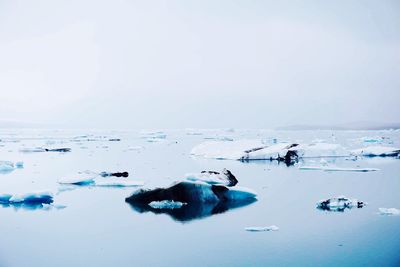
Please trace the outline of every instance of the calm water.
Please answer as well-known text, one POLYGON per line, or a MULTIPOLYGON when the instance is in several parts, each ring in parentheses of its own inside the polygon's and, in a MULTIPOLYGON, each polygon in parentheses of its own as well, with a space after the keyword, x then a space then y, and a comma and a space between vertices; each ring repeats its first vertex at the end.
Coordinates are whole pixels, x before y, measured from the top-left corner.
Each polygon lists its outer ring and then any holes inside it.
MULTIPOLYGON (((235 266, 400 266, 400 216, 384 216, 377 214, 379 207, 400 208, 400 159, 380 158, 356 160, 338 159, 330 163, 342 167, 377 167, 381 171, 364 173, 344 172, 300 171, 296 165, 290 167, 272 162, 243 163, 236 161, 208 160, 190 157, 190 151, 193 146, 211 138, 245 139, 252 138, 262 139, 269 143, 275 138, 279 141, 309 142, 318 139, 341 144, 349 148, 357 148, 370 144, 359 139, 365 137, 387 137, 383 143, 399 147, 400 131, 364 132, 299 131, 285 132, 263 131, 197 131, 195 136, 192 131, 164 131, 166 138, 149 142, 141 132, 22 130, 1 130, 0 135, 0 160, 23 161, 25 167, 6 174, 0 174, 0 193, 12 193, 48 190, 55 192, 55 203, 68 206, 60 210, 31 210, 0 206, 0 266, 235 266), (135 188, 102 188, 86 187, 60 192, 57 180, 67 175, 86 170, 97 171, 128 171, 131 179, 146 181, 148 187, 167 185, 176 180, 182 179, 185 173, 207 170, 220 170, 226 167, 235 174, 240 184, 253 189, 259 193, 258 201, 245 206, 211 216, 205 206, 203 214, 189 214, 184 221, 179 221, 179 217, 136 210, 123 201, 135 188), (369 203, 365 208, 348 210, 342 213, 333 213, 316 210, 317 200, 343 194, 369 203), (69 147, 73 150, 69 153, 20 153, 20 149, 37 146, 69 147), (243 229, 249 226, 264 226, 277 225, 281 230, 274 232, 250 233, 243 229), (108 138, 121 138, 120 142, 109 142, 108 138)), ((319 161, 306 163, 318 165, 319 161)))

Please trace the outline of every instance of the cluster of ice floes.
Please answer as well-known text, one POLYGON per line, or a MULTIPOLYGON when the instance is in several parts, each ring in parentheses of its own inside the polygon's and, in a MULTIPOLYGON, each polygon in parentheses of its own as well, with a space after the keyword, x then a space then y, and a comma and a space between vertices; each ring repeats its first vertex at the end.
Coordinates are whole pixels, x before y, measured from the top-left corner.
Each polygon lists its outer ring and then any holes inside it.
POLYGON ((0 204, 7 205, 11 205, 26 204, 30 205, 45 204, 49 204, 53 203, 53 194, 49 192, 41 192, 39 193, 15 194, 11 195, 12 194, 0 194, 0 204))
POLYGON ((168 135, 161 131, 143 131, 142 133, 141 131, 142 137, 142 138, 146 140, 146 141, 151 143, 160 142, 165 140, 167 136, 168 135))
POLYGON ((257 232, 274 231, 278 231, 279 229, 280 228, 274 225, 270 225, 272 226, 260 227, 246 227, 245 230, 251 232, 257 232))
POLYGON ((399 148, 380 146, 372 146, 350 151, 339 144, 323 143, 323 142, 299 144, 295 143, 280 143, 269 145, 264 144, 260 141, 256 140, 243 140, 239 141, 226 142, 214 141, 210 141, 204 142, 194 147, 191 151, 191 155, 207 158, 239 160, 245 161, 256 160, 276 160, 291 163, 296 161, 300 158, 304 159, 313 158, 347 157, 356 156, 399 156, 400 152, 399 148))
POLYGON ((86 171, 84 172, 80 172, 74 175, 68 176, 63 178, 58 181, 59 184, 65 185, 88 186, 113 187, 133 187, 145 185, 143 181, 139 181, 123 179, 118 179, 114 178, 110 179, 109 177, 126 177, 130 176, 128 172, 102 172, 98 173, 86 171))
POLYGON ((23 162, 16 162, 16 163, 9 161, 0 161, 0 173, 8 173, 14 171, 12 170, 23 168, 23 162))
POLYGON ((337 196, 339 197, 335 197, 328 199, 324 200, 320 200, 317 204, 317 208, 323 210, 330 211, 343 212, 345 209, 360 208, 364 207, 367 203, 360 201, 356 199, 351 199, 344 196, 337 196))
POLYGON ((400 152, 400 148, 384 146, 370 146, 366 147, 354 150, 351 151, 353 155, 359 156, 370 157, 394 157, 399 156, 400 152))

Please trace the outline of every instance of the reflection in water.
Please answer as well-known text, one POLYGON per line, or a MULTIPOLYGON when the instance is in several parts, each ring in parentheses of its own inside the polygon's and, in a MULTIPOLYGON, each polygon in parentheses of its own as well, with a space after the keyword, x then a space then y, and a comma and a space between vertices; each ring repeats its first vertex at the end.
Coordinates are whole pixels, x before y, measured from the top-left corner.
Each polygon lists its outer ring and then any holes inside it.
POLYGON ((244 200, 236 201, 221 201, 214 203, 207 203, 193 202, 176 209, 155 209, 147 204, 136 202, 128 202, 132 209, 140 213, 151 212, 158 214, 167 214, 172 217, 175 221, 186 222, 198 219, 204 219, 210 216, 217 214, 223 213, 229 210, 238 208, 246 206, 254 203, 258 199, 252 198, 244 200))
POLYGON ((0 204, 1 207, 6 208, 12 208, 15 210, 46 210, 48 209, 50 204, 34 203, 12 203, 8 204, 0 204))

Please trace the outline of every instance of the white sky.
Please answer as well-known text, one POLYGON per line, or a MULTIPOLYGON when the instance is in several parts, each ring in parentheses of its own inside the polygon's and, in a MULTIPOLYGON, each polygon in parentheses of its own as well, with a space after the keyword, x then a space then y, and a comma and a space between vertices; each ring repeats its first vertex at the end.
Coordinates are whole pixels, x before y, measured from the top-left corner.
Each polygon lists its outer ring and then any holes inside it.
POLYGON ((203 127, 267 128, 292 124, 332 124, 361 121, 399 122, 400 109, 400 1, 233 1, 52 1, 0 1, 0 120, 9 120, 56 124, 66 127, 125 128, 168 128, 203 127))

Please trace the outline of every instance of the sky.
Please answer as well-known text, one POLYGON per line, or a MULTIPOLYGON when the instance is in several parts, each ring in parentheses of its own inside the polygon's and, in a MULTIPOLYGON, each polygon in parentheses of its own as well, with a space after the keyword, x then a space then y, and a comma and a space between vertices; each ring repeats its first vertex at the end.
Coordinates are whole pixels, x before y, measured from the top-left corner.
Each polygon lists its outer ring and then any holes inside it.
POLYGON ((29 122, 68 128, 136 129, 143 128, 271 128, 279 126, 303 124, 316 124, 331 125, 358 121, 399 122, 400 106, 400 1, 343 0, 333 1, 239 1, 235 0, 175 1, 38 1, 0 0, 0 121, 29 122))

